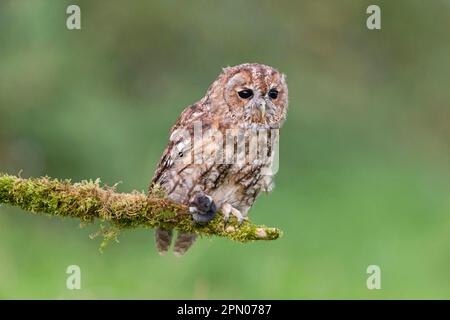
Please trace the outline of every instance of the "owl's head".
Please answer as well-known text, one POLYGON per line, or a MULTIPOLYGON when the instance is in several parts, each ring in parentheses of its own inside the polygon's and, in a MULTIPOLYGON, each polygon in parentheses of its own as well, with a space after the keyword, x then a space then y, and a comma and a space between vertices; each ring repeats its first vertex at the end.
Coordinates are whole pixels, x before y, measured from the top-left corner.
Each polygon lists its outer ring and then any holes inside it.
POLYGON ((232 67, 224 68, 222 73, 210 88, 210 98, 222 100, 225 104, 225 110, 221 110, 222 116, 232 123, 251 128, 280 128, 285 120, 288 106, 288 90, 284 74, 269 66, 255 63, 248 63, 232 67))

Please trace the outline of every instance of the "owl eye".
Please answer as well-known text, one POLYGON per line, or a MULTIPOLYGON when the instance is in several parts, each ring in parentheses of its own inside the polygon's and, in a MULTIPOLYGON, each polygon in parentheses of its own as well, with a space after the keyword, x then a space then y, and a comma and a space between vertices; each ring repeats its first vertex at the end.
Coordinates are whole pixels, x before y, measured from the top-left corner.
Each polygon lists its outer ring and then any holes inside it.
POLYGON ((238 92, 239 97, 244 98, 242 99, 247 99, 253 96, 253 91, 249 89, 246 89, 238 92))
POLYGON ((276 99, 278 96, 278 91, 275 89, 271 89, 268 94, 268 96, 272 99, 276 99))

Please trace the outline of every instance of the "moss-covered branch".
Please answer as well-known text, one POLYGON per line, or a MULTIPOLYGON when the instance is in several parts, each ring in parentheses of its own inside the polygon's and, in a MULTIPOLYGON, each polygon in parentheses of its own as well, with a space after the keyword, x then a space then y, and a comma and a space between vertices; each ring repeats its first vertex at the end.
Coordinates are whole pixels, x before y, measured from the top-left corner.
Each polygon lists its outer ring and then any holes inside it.
POLYGON ((86 181, 72 184, 70 180, 62 180, 46 178, 24 179, 14 176, 0 174, 0 204, 13 205, 34 213, 44 213, 54 216, 71 217, 78 218, 83 222, 92 222, 97 218, 101 220, 110 222, 115 230, 141 226, 149 228, 161 227, 170 228, 185 232, 193 232, 203 236, 220 236, 243 242, 255 240, 275 240, 282 234, 279 229, 253 225, 247 220, 240 227, 233 218, 225 225, 222 214, 218 214, 207 226, 194 225, 190 214, 187 214, 187 206, 177 204, 163 197, 161 193, 156 190, 149 195, 140 192, 126 193, 117 193, 114 188, 100 187, 100 180, 92 181, 86 181))

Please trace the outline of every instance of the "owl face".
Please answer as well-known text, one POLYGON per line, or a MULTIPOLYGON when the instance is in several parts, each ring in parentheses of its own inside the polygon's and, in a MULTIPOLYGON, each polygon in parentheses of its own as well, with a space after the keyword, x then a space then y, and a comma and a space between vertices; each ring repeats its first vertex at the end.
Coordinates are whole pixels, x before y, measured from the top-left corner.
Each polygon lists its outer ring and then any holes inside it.
POLYGON ((221 94, 228 109, 224 116, 231 122, 242 127, 251 128, 280 128, 286 117, 288 102, 288 90, 284 75, 269 66, 258 64, 245 64, 237 66, 225 68, 213 87, 213 91, 222 91, 221 94))

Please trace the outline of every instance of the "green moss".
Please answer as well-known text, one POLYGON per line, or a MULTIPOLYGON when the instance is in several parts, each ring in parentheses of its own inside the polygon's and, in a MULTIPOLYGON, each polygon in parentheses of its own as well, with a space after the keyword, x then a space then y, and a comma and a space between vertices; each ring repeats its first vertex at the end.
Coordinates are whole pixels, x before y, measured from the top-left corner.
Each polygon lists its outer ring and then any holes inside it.
POLYGON ((42 213, 54 216, 72 217, 80 219, 83 224, 92 222, 96 219, 110 223, 109 227, 102 226, 100 232, 96 235, 102 235, 104 240, 101 246, 102 250, 112 238, 116 240, 120 230, 142 226, 148 228, 162 227, 175 229, 180 231, 196 233, 201 236, 220 236, 242 242, 258 240, 273 240, 279 238, 282 233, 279 229, 262 226, 257 226, 246 221, 240 226, 233 217, 226 225, 223 220, 223 215, 219 213, 208 225, 197 225, 193 223, 191 215, 187 214, 187 207, 168 200, 158 186, 153 187, 148 195, 135 191, 131 193, 116 193, 114 188, 102 188, 99 179, 72 184, 70 180, 51 179, 47 177, 31 179, 24 179, 13 176, 0 174, 0 203, 19 207, 33 213, 42 213))

